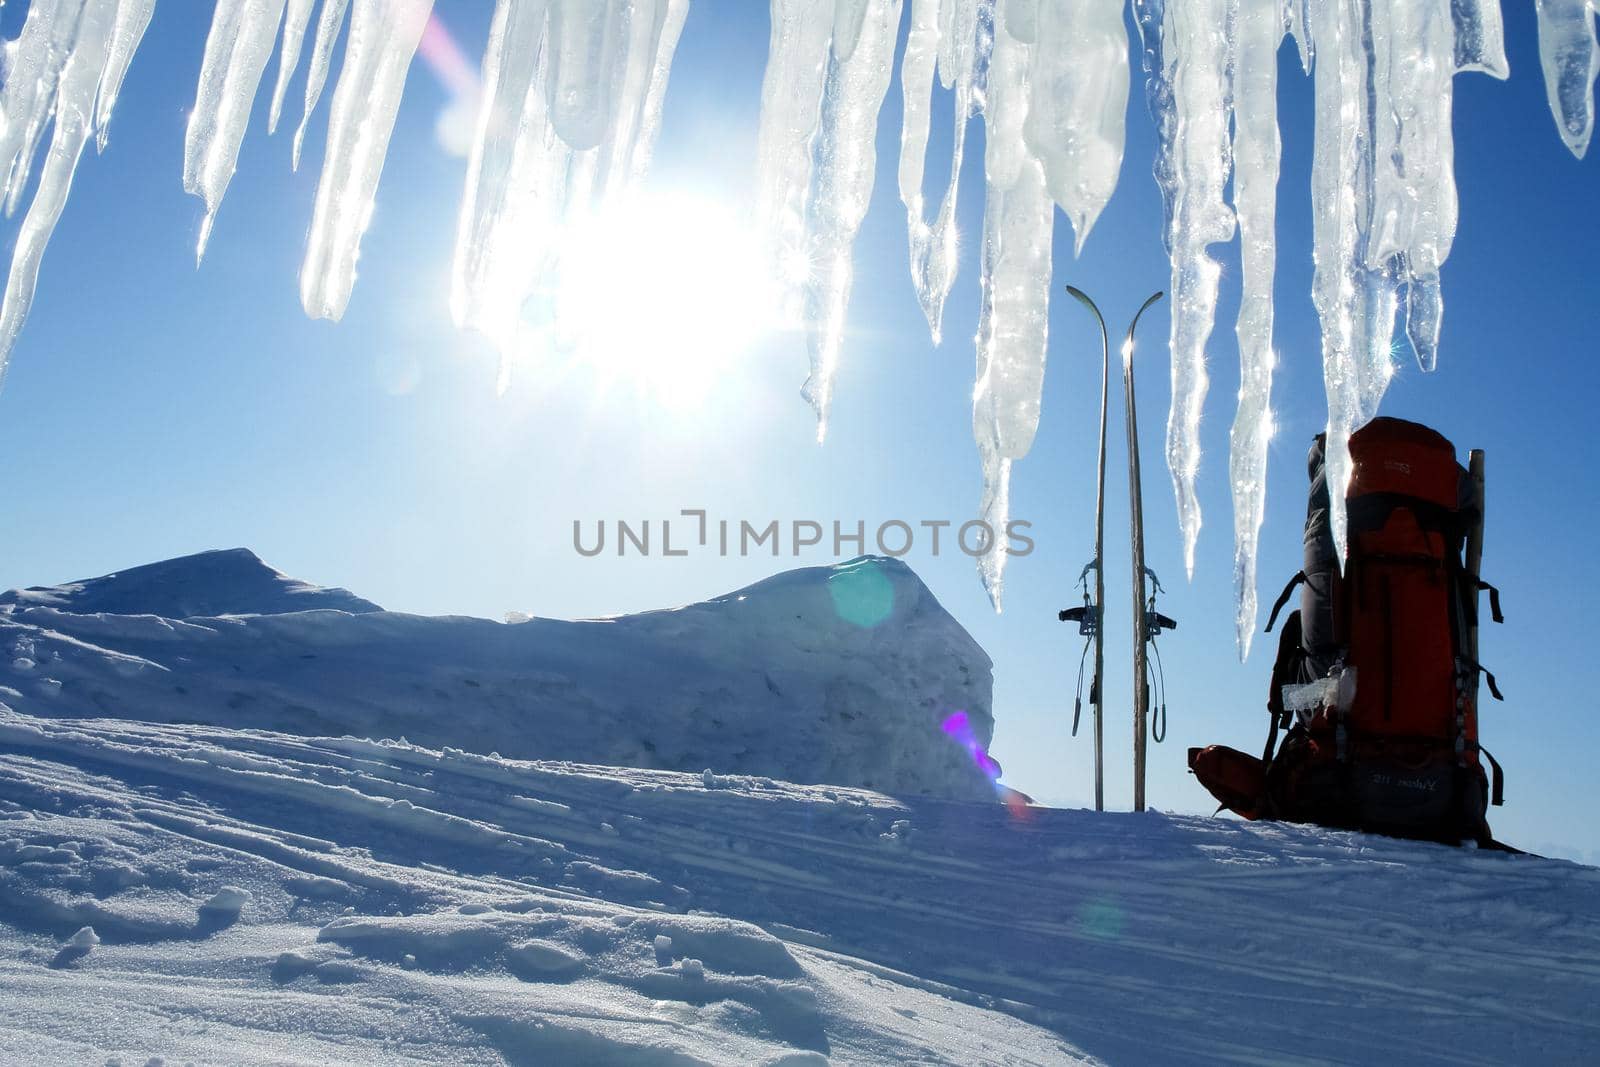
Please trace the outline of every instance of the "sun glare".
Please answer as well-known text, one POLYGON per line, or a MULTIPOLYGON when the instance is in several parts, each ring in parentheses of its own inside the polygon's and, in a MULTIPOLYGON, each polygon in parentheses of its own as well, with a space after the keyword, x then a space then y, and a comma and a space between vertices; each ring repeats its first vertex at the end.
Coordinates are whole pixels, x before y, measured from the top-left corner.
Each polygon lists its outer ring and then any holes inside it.
POLYGON ((525 354, 536 364, 551 357, 592 378, 599 391, 626 386, 651 400, 673 408, 703 400, 733 363, 777 322, 778 299, 756 237, 731 208, 707 198, 684 193, 645 192, 569 227, 565 236, 554 288, 537 331, 544 339, 525 354))

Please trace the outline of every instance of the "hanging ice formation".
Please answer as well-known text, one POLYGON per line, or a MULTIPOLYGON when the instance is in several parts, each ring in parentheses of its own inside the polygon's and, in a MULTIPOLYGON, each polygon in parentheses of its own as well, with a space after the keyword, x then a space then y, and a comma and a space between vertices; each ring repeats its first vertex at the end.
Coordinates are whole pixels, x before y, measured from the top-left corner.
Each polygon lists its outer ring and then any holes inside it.
MULTIPOLYGON (((1059 204, 1073 224, 1079 248, 1113 191, 1122 160, 1127 89, 1127 39, 1118 0, 997 0, 985 88, 981 98, 985 123, 985 207, 981 253, 980 308, 972 424, 984 474, 980 515, 999 536, 1009 520, 1009 485, 1012 462, 1028 453, 1038 426, 1046 358, 1054 209, 1059 204)), ((997 610, 1001 604, 1006 551, 999 542, 978 558, 981 577, 997 610)), ((914 257, 920 236, 914 220, 911 237, 914 257)), ((979 33, 989 21, 980 15, 979 33)))
MULTIPOLYGON (((458 324, 485 331, 507 347, 514 341, 518 316, 555 249, 550 222, 583 210, 600 196, 622 192, 646 169, 687 0, 498 0, 483 74, 487 83, 461 216, 451 305, 458 324)), ((269 133, 278 127, 287 91, 317 13, 300 124, 294 136, 292 163, 298 166, 304 133, 329 77, 336 41, 349 23, 329 115, 327 142, 301 276, 302 305, 311 317, 341 318, 350 297, 358 258, 410 64, 431 14, 433 0, 245 0, 244 0, 217 0, 185 140, 183 186, 205 202, 196 253, 203 256, 236 162, 257 92, 276 46, 280 58, 267 116, 269 133)), ((6 43, 0 95, 0 149, 8 214, 21 201, 43 132, 54 118, 53 132, 31 205, 20 230, 0 318, 0 377, 28 310, 43 250, 66 199, 76 162, 90 131, 103 149, 118 90, 155 7, 155 0, 33 0, 18 39, 6 43)))
POLYGON ((763 84, 757 175, 758 215, 767 234, 775 270, 787 290, 791 313, 804 323, 812 369, 802 392, 817 412, 819 441, 824 440, 852 279, 852 245, 868 207, 875 174, 877 121, 891 75, 902 6, 900 0, 773 0, 769 64, 763 84))
MULTIPOLYGON (((686 0, 498 0, 483 69, 483 99, 461 207, 450 303, 456 323, 488 335, 508 356, 524 330, 523 307, 539 289, 559 250, 561 229, 603 199, 623 194, 646 171, 657 132, 670 66, 689 5, 686 0)), ((502 361, 501 388, 506 384, 507 365, 502 361)))
POLYGON ((1594 85, 1600 66, 1600 48, 1596 35, 1596 13, 1600 8, 1595 0, 1536 0, 1541 60, 1551 109, 1561 136, 1575 156, 1582 159, 1587 149, 1594 127, 1594 85))
MULTIPOLYGON (((936 342, 957 262, 956 199, 969 119, 984 114, 986 194, 973 428, 983 465, 982 515, 996 532, 1005 530, 1011 461, 1027 454, 1037 427, 1045 361, 1054 204, 1066 210, 1081 242, 1113 191, 1121 161, 1127 88, 1127 40, 1120 0, 913 0, 901 73, 904 112, 898 179, 908 216, 910 265, 916 290, 936 342), (933 221, 926 219, 923 188, 934 76, 954 95, 953 153, 949 181, 933 221)), ((804 393, 817 409, 820 438, 825 434, 850 285, 850 249, 871 192, 877 115, 887 89, 901 11, 899 0, 772 0, 772 45, 763 92, 757 196, 778 269, 799 291, 798 308, 810 343, 812 372, 804 393)), ((979 562, 984 583, 996 605, 1000 605, 1005 554, 999 545, 979 562)))
MULTIPOLYGON (((1199 427, 1220 269, 1208 249, 1241 233, 1240 398, 1231 441, 1238 645, 1246 653, 1255 619, 1255 551, 1263 510, 1271 409, 1275 191, 1278 172, 1276 60, 1285 31, 1293 35, 1314 82, 1314 301, 1321 315, 1331 477, 1348 478, 1348 432, 1373 415, 1394 372, 1392 334, 1402 304, 1408 340, 1424 370, 1434 366, 1442 306, 1439 275, 1457 224, 1451 137, 1452 75, 1463 70, 1507 77, 1499 0, 1129 0, 1143 43, 1172 270, 1172 406, 1166 443, 1189 568, 1198 532, 1199 427)), ((999 530, 1007 513, 1009 466, 1029 450, 1040 412, 1054 204, 1066 211, 1080 247, 1116 185, 1123 148, 1127 47, 1122 0, 912 0, 900 75, 904 103, 898 187, 907 212, 912 281, 936 342, 958 262, 957 191, 969 120, 986 122, 981 301, 973 423, 984 472, 983 512, 999 530), (923 196, 934 78, 955 97, 951 175, 931 219, 923 196)), ((563 228, 594 205, 629 189, 647 165, 688 0, 497 0, 483 72, 482 100, 461 209, 451 297, 455 321, 490 335, 508 352, 524 328, 524 308, 552 271, 563 228)), ((300 291, 308 314, 338 319, 345 307, 410 62, 430 16, 430 0, 217 0, 185 143, 184 186, 206 202, 196 253, 208 242, 268 60, 279 52, 267 124, 275 129, 308 36, 312 38, 294 164, 345 35, 300 291)), ((852 279, 851 250, 874 185, 876 122, 889 82, 904 0, 771 0, 771 48, 762 94, 757 203, 810 343, 811 373, 805 390, 825 434, 852 279)), ((0 312, 0 379, 31 302, 44 249, 65 204, 76 163, 91 133, 103 150, 121 84, 152 15, 156 0, 35 0, 0 62, 0 197, 9 216, 25 203, 0 312)), ((1585 153, 1594 127, 1593 85, 1600 63, 1595 0, 1536 0, 1542 68, 1559 133, 1576 156, 1585 153)), ((998 606, 1005 555, 992 552, 982 566, 985 584, 998 606)), ((1345 526, 1338 492, 1333 524, 1342 543, 1345 526)))
MULTIPOLYGON (((1457 216, 1451 133, 1452 77, 1459 70, 1507 76, 1497 0, 1208 0, 1198 3, 1133 0, 1146 46, 1149 99, 1161 139, 1156 172, 1166 200, 1173 279, 1172 365, 1173 401, 1167 449, 1190 572, 1201 519, 1195 485, 1200 460, 1199 421, 1206 384, 1205 343, 1213 323, 1219 270, 1205 246, 1230 239, 1236 217, 1241 230, 1243 287, 1238 329, 1242 382, 1229 462, 1235 509, 1236 637, 1241 656, 1247 654, 1256 619, 1255 558, 1264 500, 1266 447, 1271 435, 1273 229, 1279 148, 1275 96, 1277 49, 1286 31, 1294 34, 1314 82, 1314 301, 1321 318, 1330 482, 1341 487, 1349 479, 1348 435, 1373 416, 1393 374, 1395 317, 1403 302, 1407 337, 1424 371, 1434 367, 1442 308, 1439 273, 1453 239, 1457 216), (1230 167, 1234 169, 1231 207, 1223 198, 1230 167)), ((1346 531, 1342 492, 1333 493, 1332 524, 1342 551, 1346 531)))

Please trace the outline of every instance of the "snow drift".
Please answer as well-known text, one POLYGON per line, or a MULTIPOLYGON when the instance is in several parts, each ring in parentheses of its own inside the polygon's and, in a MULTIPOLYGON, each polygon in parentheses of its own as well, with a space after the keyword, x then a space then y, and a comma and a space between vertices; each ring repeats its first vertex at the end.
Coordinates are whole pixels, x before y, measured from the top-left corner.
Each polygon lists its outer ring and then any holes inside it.
POLYGON ((109 716, 166 723, 203 723, 311 735, 392 738, 520 758, 563 759, 632 767, 768 775, 795 782, 849 785, 895 792, 994 799, 991 782, 974 755, 940 728, 951 716, 963 711, 981 749, 992 737, 991 661, 905 564, 879 557, 783 573, 733 593, 679 609, 584 621, 536 619, 514 625, 466 617, 426 617, 386 611, 341 589, 321 589, 284 577, 244 550, 197 555, 61 586, 0 595, 0 699, 22 712, 57 717, 109 716))

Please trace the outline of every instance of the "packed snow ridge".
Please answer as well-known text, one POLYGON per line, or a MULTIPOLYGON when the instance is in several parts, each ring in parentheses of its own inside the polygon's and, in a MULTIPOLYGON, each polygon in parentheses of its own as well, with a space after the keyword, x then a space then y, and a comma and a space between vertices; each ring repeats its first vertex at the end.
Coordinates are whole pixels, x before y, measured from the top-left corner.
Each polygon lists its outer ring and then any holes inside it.
POLYGON ((993 733, 991 660, 903 562, 879 557, 782 573, 739 591, 679 609, 583 621, 534 619, 512 624, 465 617, 426 617, 387 611, 344 590, 322 589, 286 578, 243 549, 196 555, 59 586, 0 594, 0 699, 19 711, 58 717, 100 717, 392 739, 486 754, 766 777, 994 801, 993 764, 982 758, 993 733), (953 736, 952 715, 972 732, 953 736))
MULTIPOLYGON (((1247 654, 1256 616, 1256 555, 1272 421, 1274 235, 1278 171, 1277 50, 1291 36, 1314 83, 1314 301, 1321 317, 1330 480, 1349 478, 1348 434, 1376 412, 1392 375, 1397 316, 1424 371, 1435 366, 1443 305, 1439 276, 1458 223, 1452 143, 1452 80, 1457 71, 1508 77, 1499 0, 1128 0, 1141 39, 1170 260, 1172 401, 1166 447, 1190 573, 1199 531, 1200 430, 1220 270, 1210 248, 1241 237, 1244 292, 1236 325, 1242 382, 1231 442, 1238 650, 1247 654)), ((804 389, 825 435, 853 280, 852 247, 874 187, 876 127, 909 7, 900 71, 903 111, 898 180, 908 219, 910 272, 936 342, 958 262, 956 206, 968 122, 981 114, 985 127, 981 294, 972 426, 984 467, 981 511, 996 529, 1008 514, 1010 465, 1029 451, 1038 423, 1046 354, 1054 208, 1066 212, 1080 248, 1115 189, 1123 161, 1129 48, 1123 0, 770 0, 772 38, 763 86, 755 202, 779 279, 809 340, 811 372, 804 389), (951 178, 930 221, 923 184, 934 78, 955 97, 951 178)), ((459 219, 450 305, 457 324, 488 334, 507 355, 529 348, 523 309, 560 269, 565 236, 629 195, 647 169, 689 0, 496 0, 479 84, 457 86, 478 111, 459 219)), ((205 201, 198 254, 210 238, 269 59, 279 52, 267 128, 275 130, 307 38, 312 40, 294 163, 349 16, 299 289, 307 314, 336 319, 345 311, 411 59, 421 45, 448 39, 428 0, 321 0, 234 0, 217 0, 185 140, 184 188, 205 201)), ((73 171, 91 132, 103 150, 121 83, 154 12, 155 0, 33 0, 18 38, 5 45, 0 113, 0 169, 7 215, 23 202, 46 126, 54 127, 15 247, 0 318, 0 377, 31 303, 43 251, 67 198, 73 171)), ((1540 51, 1550 104, 1563 140, 1581 157, 1592 135, 1596 70, 1595 0, 1538 0, 1540 51)), ((979 561, 983 579, 998 607, 1006 554, 998 550, 979 561)), ((1341 547, 1345 536, 1342 494, 1335 492, 1332 525, 1341 547)))
POLYGON ((36 607, 51 608, 70 615, 151 615, 180 620, 194 617, 254 614, 282 614, 319 609, 357 613, 378 612, 382 608, 343 589, 320 587, 288 577, 265 564, 249 549, 217 550, 132 568, 104 576, 61 585, 0 592, 0 611, 36 607))
POLYGON ((1234 820, 1011 808, 780 781, 522 761, 400 744, 193 725, 34 717, 0 706, 0 1061, 10 1063, 754 1065, 788 1067, 860 1064, 1585 1063, 1599 1040, 1600 871, 1566 862, 1234 820))

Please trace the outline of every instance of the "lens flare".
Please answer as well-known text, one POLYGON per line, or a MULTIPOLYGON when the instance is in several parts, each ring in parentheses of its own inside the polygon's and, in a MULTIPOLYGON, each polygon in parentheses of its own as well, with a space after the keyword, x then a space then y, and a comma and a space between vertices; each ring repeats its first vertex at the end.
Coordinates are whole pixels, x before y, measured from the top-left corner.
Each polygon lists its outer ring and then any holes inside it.
POLYGON ((982 742, 977 739, 966 710, 958 710, 947 716, 941 723, 941 731, 966 750, 979 770, 995 785, 997 793, 1002 792, 998 780, 1001 774, 1000 765, 987 752, 982 742))

